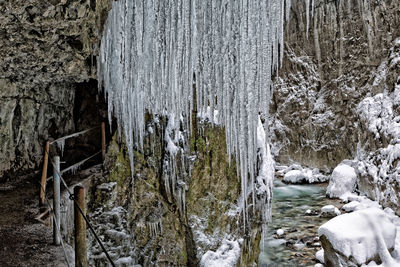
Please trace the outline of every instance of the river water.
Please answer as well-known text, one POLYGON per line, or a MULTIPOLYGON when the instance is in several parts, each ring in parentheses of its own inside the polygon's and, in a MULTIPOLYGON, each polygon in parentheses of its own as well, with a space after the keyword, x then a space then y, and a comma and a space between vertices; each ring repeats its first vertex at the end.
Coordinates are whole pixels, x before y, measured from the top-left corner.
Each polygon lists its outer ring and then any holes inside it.
POLYGON ((322 207, 326 205, 332 204, 337 206, 338 202, 330 199, 325 198, 326 184, 296 185, 286 185, 277 178, 275 182, 274 197, 272 207, 272 221, 268 226, 268 232, 267 236, 261 244, 261 251, 259 261, 259 267, 277 267, 314 266, 317 262, 315 259, 315 254, 321 247, 318 238, 318 227, 330 219, 320 217, 319 214, 322 207), (284 234, 279 237, 276 233, 278 229, 284 230, 284 234))

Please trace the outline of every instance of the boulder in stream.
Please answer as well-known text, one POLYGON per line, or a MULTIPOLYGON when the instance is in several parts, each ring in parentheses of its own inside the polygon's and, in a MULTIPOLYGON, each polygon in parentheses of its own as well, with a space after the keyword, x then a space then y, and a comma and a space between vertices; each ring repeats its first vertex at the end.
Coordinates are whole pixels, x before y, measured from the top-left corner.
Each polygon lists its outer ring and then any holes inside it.
POLYGON ((350 193, 354 192, 356 185, 357 176, 354 168, 346 164, 341 163, 333 170, 332 174, 327 190, 327 195, 331 198, 338 198, 346 193, 350 193))
POLYGON ((334 217, 340 215, 341 213, 338 208, 332 205, 327 205, 321 208, 321 217, 334 217))
POLYGON ((318 233, 320 237, 320 241, 324 250, 324 259, 326 266, 344 267, 345 266, 360 266, 363 264, 367 264, 372 261, 387 263, 391 263, 392 259, 390 252, 394 249, 396 236, 396 227, 382 210, 375 208, 369 208, 338 216, 325 223, 319 228, 318 233))

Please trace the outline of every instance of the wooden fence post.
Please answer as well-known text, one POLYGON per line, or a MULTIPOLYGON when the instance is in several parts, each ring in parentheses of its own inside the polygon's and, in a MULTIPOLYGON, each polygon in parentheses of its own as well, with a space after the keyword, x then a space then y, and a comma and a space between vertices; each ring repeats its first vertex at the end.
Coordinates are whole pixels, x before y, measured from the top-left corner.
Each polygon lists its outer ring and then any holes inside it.
POLYGON ((106 141, 105 128, 105 124, 103 121, 101 124, 101 140, 102 158, 103 162, 104 162, 106 154, 106 141))
POLYGON ((60 234, 60 175, 59 177, 60 169, 60 157, 55 155, 54 159, 54 163, 53 170, 54 168, 53 177, 53 205, 54 217, 53 234, 54 244, 56 245, 60 245, 61 241, 60 234))
POLYGON ((49 154, 49 150, 50 142, 48 141, 46 141, 45 146, 44 157, 42 173, 41 182, 40 195, 40 199, 39 206, 42 207, 44 206, 45 202, 45 194, 47 178, 48 159, 49 154))
POLYGON ((74 195, 75 199, 74 210, 75 237, 75 267, 87 267, 86 239, 86 224, 85 220, 80 212, 79 207, 78 209, 77 204, 83 212, 83 214, 86 214, 85 207, 85 188, 79 185, 74 187, 74 195))

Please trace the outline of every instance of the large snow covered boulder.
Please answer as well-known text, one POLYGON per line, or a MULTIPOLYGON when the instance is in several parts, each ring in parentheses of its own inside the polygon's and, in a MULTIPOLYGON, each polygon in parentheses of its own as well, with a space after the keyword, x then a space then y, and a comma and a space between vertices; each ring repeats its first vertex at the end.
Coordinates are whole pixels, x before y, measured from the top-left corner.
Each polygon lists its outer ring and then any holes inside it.
POLYGON ((322 246, 324 250, 324 259, 326 266, 344 267, 345 266, 360 266, 363 264, 367 264, 371 261, 388 263, 391 259, 389 252, 394 249, 396 236, 396 227, 382 210, 375 208, 369 208, 338 216, 332 219, 320 227, 318 232, 322 246))
POLYGON ((341 163, 333 170, 326 194, 332 198, 340 198, 343 194, 348 193, 354 192, 356 185, 357 176, 354 168, 346 164, 341 163))

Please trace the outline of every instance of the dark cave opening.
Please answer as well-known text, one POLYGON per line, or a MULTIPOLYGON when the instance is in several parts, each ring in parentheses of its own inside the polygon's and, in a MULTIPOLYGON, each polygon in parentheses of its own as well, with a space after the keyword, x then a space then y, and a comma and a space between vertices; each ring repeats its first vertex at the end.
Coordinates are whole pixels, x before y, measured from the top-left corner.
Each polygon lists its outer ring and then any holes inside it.
MULTIPOLYGON (((63 154, 59 148, 53 148, 58 155, 60 155, 62 164, 60 169, 64 169, 89 157, 101 151, 101 123, 104 122, 106 127, 106 141, 111 139, 112 134, 108 123, 107 112, 107 105, 104 97, 101 92, 98 91, 98 83, 96 79, 91 79, 85 82, 76 84, 75 89, 75 94, 73 110, 73 114, 74 132, 78 132, 93 128, 93 130, 78 136, 66 140, 63 154)), ((101 163, 101 154, 99 154, 84 164, 80 169, 97 164, 101 163)))

